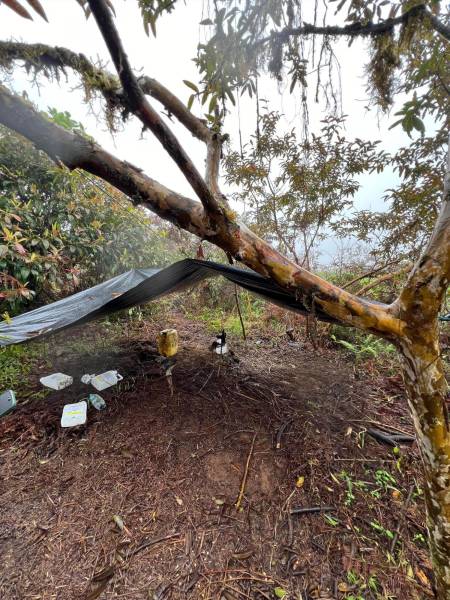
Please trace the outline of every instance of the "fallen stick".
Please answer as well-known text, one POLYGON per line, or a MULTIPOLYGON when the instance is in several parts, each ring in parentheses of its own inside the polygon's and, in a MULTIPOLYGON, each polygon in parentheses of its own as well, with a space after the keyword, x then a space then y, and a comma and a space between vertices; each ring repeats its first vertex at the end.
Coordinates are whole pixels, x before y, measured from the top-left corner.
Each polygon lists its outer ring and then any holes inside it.
POLYGON ((280 427, 277 433, 276 438, 276 449, 280 449, 281 447, 281 439, 284 433, 288 426, 292 423, 292 419, 289 419, 289 420, 283 423, 280 427))
POLYGON ((323 512, 329 512, 334 510, 334 507, 328 506, 314 506, 316 507, 296 508, 292 509, 290 512, 291 515, 298 515, 314 513, 323 512))
POLYGON ((415 437, 402 434, 388 433, 388 432, 373 428, 367 429, 367 434, 375 439, 380 442, 393 447, 397 446, 400 443, 411 443, 415 441, 415 437))
POLYGON ((249 453, 247 459, 245 469, 240 488, 240 491, 237 500, 235 504, 236 510, 240 510, 241 503, 244 495, 248 474, 250 461, 253 453, 254 447, 255 442, 257 434, 255 433, 252 441, 249 453))
POLYGON ((164 536, 161 536, 156 538, 145 540, 138 546, 133 550, 128 553, 127 558, 135 555, 144 549, 157 544, 161 542, 169 540, 176 537, 180 537, 180 533, 175 533, 164 536))

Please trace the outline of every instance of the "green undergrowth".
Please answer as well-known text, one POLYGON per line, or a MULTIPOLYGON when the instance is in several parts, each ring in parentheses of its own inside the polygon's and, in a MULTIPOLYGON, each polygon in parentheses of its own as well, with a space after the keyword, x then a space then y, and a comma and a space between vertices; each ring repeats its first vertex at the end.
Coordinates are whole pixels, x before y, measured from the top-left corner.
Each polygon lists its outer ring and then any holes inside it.
POLYGON ((29 386, 29 378, 35 372, 38 367, 38 362, 41 366, 44 361, 42 350, 42 344, 33 343, 35 344, 22 344, 9 346, 0 348, 0 392, 9 389, 13 389, 16 393, 28 390, 29 386))
POLYGON ((382 361, 386 359, 392 359, 396 354, 396 350, 393 345, 378 337, 371 334, 368 334, 359 330, 338 325, 334 325, 330 332, 330 338, 336 344, 344 348, 354 359, 358 363, 369 359, 373 359, 382 361))
MULTIPOLYGON (((221 331, 223 329, 229 334, 237 336, 242 335, 242 328, 240 318, 236 307, 230 310, 225 310, 219 306, 215 307, 204 306, 197 310, 188 309, 185 314, 188 318, 200 321, 205 324, 208 330, 214 333, 221 331)), ((258 300, 250 302, 243 301, 241 296, 240 303, 241 313, 246 331, 249 332, 257 326, 261 326, 261 318, 264 312, 264 303, 258 300)))

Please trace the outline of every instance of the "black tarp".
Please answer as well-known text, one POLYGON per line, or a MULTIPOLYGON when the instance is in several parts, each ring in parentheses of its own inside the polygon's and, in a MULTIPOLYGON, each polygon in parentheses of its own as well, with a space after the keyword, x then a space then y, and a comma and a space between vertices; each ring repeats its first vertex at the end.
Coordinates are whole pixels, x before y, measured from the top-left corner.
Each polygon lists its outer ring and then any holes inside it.
MULTIPOLYGON (((308 314, 307 310, 294 296, 289 294, 272 281, 252 271, 212 262, 190 259, 185 259, 162 269, 149 268, 132 270, 81 292, 13 318, 10 322, 3 321, 0 325, 0 346, 15 344, 31 340, 100 318, 109 314, 154 300, 165 295, 194 285, 206 278, 220 274, 230 281, 282 307, 304 314, 308 314)), ((314 315, 322 321, 335 322, 320 310, 316 310, 314 315)))

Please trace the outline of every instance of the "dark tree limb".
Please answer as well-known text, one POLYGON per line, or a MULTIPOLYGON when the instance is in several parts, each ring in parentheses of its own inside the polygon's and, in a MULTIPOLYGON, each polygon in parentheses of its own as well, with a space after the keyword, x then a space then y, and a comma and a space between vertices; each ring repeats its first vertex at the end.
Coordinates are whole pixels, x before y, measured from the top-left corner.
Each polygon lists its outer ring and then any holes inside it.
POLYGON ((429 11, 425 4, 421 4, 412 7, 400 16, 392 18, 376 23, 363 23, 359 22, 350 24, 345 26, 318 26, 306 23, 299 27, 293 28, 285 28, 279 31, 275 31, 269 36, 259 41, 258 44, 263 44, 268 41, 276 39, 282 42, 286 41, 290 37, 314 34, 330 36, 343 36, 352 37, 381 35, 392 31, 396 26, 408 23, 412 19, 422 16, 428 18, 432 27, 446 39, 450 41, 450 27, 441 22, 438 18, 429 11))
POLYGON ((92 12, 109 51, 121 82, 131 112, 139 118, 145 127, 149 128, 154 134, 168 153, 178 166, 188 181, 210 216, 220 214, 222 210, 216 199, 193 163, 178 141, 176 137, 147 100, 132 70, 118 33, 115 27, 112 14, 104 0, 88 0, 92 12))

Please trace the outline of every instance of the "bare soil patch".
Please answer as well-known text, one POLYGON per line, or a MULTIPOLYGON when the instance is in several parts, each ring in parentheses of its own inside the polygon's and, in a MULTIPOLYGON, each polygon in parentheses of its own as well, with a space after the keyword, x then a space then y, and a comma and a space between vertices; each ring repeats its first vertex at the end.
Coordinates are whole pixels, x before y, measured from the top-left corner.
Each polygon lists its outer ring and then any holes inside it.
MULTIPOLYGON (((181 348, 173 375, 173 395, 155 360, 153 342, 159 324, 148 325, 130 335, 112 352, 51 352, 47 359, 53 368, 76 376, 74 386, 19 407, 0 422, 0 551, 2 559, 0 586, 2 600, 95 598, 154 599, 234 598, 274 599, 285 591, 287 598, 421 598, 432 597, 430 567, 424 542, 423 498, 420 494, 420 463, 415 444, 401 447, 399 456, 364 433, 374 422, 412 432, 400 379, 362 373, 338 351, 266 338, 232 344, 240 363, 224 360, 209 353, 210 337, 199 324, 172 317, 181 337, 181 348), (64 403, 81 399, 88 389, 77 381, 83 373, 105 370, 116 367, 125 377, 121 384, 102 393, 108 410, 90 413, 87 426, 76 430, 61 430, 59 420, 64 403), (293 508, 331 507, 325 511, 292 516, 293 508), (240 509, 235 506, 248 464, 248 473, 240 509)), ((39 372, 30 385, 38 385, 39 372)))

